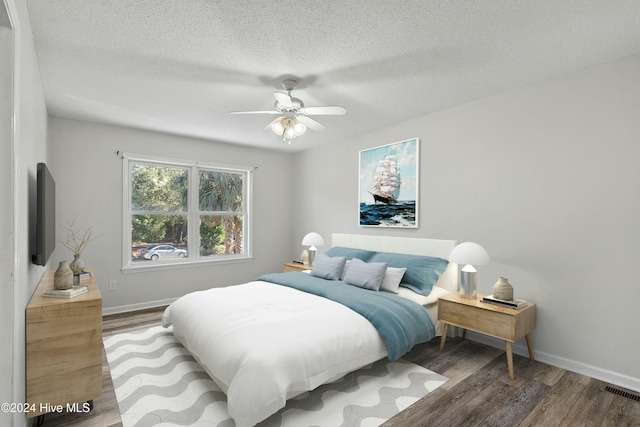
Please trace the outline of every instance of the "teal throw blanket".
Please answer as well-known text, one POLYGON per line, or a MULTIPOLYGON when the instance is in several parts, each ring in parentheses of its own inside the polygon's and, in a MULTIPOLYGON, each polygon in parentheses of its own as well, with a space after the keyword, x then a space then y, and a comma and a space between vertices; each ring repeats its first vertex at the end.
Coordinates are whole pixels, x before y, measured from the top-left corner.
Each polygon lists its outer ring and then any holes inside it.
POLYGON ((363 316, 372 323, 386 344, 388 352, 388 358, 393 361, 397 360, 417 344, 429 341, 435 336, 435 325, 424 306, 394 294, 386 292, 377 292, 349 285, 341 281, 326 280, 306 273, 289 272, 287 273, 274 273, 261 276, 259 280, 286 286, 327 298, 342 304, 363 316))

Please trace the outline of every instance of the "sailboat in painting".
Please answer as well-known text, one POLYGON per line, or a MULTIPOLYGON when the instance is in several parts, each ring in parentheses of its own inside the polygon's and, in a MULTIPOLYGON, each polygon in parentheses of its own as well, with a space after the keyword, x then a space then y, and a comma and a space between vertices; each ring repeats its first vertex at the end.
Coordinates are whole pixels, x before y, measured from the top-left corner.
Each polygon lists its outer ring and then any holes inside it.
POLYGON ((377 167, 368 192, 373 196, 375 203, 380 202, 388 205, 396 203, 400 192, 401 180, 400 170, 398 167, 395 155, 388 155, 382 160, 380 160, 377 167))

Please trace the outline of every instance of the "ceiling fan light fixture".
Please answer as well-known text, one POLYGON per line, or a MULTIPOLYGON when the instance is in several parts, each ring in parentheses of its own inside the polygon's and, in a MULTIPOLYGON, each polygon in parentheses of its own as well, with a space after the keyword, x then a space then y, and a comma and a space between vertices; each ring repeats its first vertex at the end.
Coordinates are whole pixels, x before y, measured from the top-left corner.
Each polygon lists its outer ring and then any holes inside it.
POLYGON ((284 132, 286 127, 284 123, 282 123, 286 120, 282 117, 272 123, 271 128, 274 133, 280 136, 282 136, 284 132))
POLYGON ((295 117, 292 119, 284 117, 280 117, 274 121, 271 125, 271 130, 276 134, 283 137, 286 140, 290 140, 295 138, 301 135, 306 132, 307 128, 304 124, 298 121, 295 117))
POLYGON ((300 121, 295 120, 296 123, 295 123, 293 127, 297 135, 297 136, 301 135, 306 132, 307 128, 304 124, 299 122, 300 121))
POLYGON ((293 139, 297 137, 298 136, 296 133, 294 128, 292 127, 287 127, 283 136, 288 139, 293 139))

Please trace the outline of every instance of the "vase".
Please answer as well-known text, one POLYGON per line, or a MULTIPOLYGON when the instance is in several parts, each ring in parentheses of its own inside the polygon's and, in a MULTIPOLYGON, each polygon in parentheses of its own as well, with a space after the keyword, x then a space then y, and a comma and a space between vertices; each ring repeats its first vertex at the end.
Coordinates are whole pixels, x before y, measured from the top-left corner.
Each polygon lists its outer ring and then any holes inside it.
POLYGON ((500 277, 497 282, 493 285, 492 289, 494 298, 507 301, 513 301, 513 286, 509 283, 508 278, 500 277))
POLYGON ((309 253, 306 249, 302 251, 300 255, 300 262, 301 260, 304 265, 309 265, 309 253))
POLYGON ((69 289, 73 287, 73 272, 70 268, 67 261, 61 261, 58 268, 54 274, 54 289, 64 290, 65 289, 69 289))
POLYGON ((80 258, 81 254, 74 254, 74 259, 70 264, 69 266, 72 271, 74 275, 79 275, 83 272, 86 265, 84 261, 80 258))

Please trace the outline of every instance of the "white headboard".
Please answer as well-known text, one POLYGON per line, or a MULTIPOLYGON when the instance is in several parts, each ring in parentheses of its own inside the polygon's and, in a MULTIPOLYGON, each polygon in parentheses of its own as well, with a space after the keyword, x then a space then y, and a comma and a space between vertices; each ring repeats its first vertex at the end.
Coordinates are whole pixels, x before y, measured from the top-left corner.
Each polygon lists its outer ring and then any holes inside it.
MULTIPOLYGON (((380 251, 409 254, 414 255, 423 255, 436 257, 447 259, 452 249, 456 246, 457 242, 452 240, 445 240, 418 238, 345 234, 332 233, 332 246, 339 246, 376 251, 380 251)), ((458 265, 450 262, 447 268, 438 281, 437 285, 446 289, 452 292, 456 292, 458 287, 458 265)))

